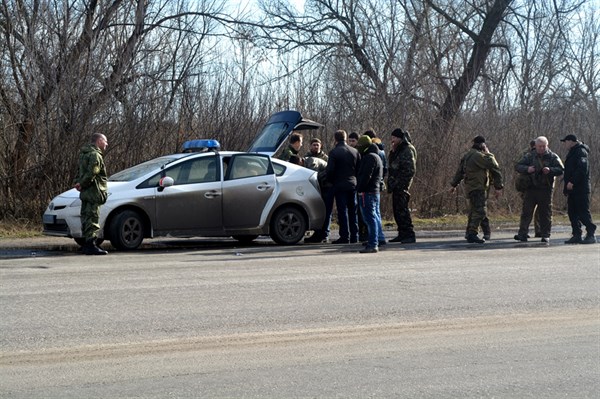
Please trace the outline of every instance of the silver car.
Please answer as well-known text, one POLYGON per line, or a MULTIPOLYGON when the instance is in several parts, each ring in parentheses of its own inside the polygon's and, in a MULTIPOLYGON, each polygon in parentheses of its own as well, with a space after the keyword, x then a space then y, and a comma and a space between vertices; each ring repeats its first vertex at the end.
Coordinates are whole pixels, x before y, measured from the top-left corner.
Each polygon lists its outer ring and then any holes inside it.
MULTIPOLYGON (((112 175, 108 183, 109 199, 100 209, 100 240, 108 239, 115 248, 125 250, 137 249, 145 238, 162 236, 185 237, 231 237, 243 242, 249 242, 261 235, 269 235, 276 243, 289 245, 298 243, 306 232, 322 225, 325 213, 316 173, 309 169, 270 157, 285 141, 293 129, 317 128, 319 124, 303 119, 297 111, 284 111, 273 115, 248 152, 220 151, 207 145, 203 152, 185 152, 164 156, 145 162, 112 175)), ((72 188, 54 198, 43 215, 44 234, 71 237, 82 245, 79 192, 72 188)))

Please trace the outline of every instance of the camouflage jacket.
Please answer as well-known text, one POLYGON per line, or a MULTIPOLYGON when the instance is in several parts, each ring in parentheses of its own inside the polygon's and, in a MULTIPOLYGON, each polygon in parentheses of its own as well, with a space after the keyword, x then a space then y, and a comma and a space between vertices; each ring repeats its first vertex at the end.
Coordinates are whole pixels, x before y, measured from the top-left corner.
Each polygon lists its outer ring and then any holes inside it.
POLYGON ((299 152, 294 149, 291 145, 287 145, 289 146, 285 148, 279 157, 279 159, 283 160, 284 161, 289 161, 291 157, 291 156, 295 155, 298 156, 299 154, 299 152))
POLYGON ((410 143, 405 141, 398 145, 396 149, 391 150, 387 159, 387 164, 388 182, 387 187, 389 191, 399 190, 401 191, 409 189, 416 171, 416 165, 417 155, 415 147, 410 143))
POLYGON ((80 198, 83 201, 99 204, 105 203, 107 198, 107 175, 103 159, 101 150, 93 144, 89 144, 82 147, 79 158, 79 168, 75 183, 79 183, 81 187, 80 198))
POLYGON ((555 177, 563 174, 564 170, 563 163, 557 155, 548 149, 544 154, 539 155, 535 150, 525 154, 515 167, 515 170, 519 173, 524 174, 528 174, 528 169, 531 165, 535 168, 535 172, 531 174, 533 184, 532 188, 553 188, 555 177), (551 171, 547 174, 543 174, 542 169, 547 166, 551 171))
POLYGON ((493 154, 489 153, 485 153, 476 149, 472 148, 462 157, 459 167, 456 172, 454 177, 451 182, 451 187, 456 187, 463 179, 467 193, 478 190, 487 190, 489 186, 491 177, 495 189, 499 190, 503 188, 503 180, 500 168, 493 154))

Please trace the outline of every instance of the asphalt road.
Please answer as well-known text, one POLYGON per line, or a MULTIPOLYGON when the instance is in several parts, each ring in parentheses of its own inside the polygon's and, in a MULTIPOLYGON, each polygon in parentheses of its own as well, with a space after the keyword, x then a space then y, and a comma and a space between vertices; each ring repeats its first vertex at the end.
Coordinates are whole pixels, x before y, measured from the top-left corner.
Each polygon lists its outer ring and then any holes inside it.
POLYGON ((422 236, 416 245, 391 244, 378 254, 359 254, 357 245, 302 245, 282 248, 264 240, 247 247, 204 240, 158 240, 139 251, 98 257, 78 255, 74 246, 36 245, 35 240, 19 246, 0 244, 0 398, 110 398, 114 397, 299 398, 461 398, 472 397, 519 398, 598 397, 600 390, 600 245, 567 246, 555 239, 549 247, 536 242, 516 243, 508 232, 483 245, 467 244, 460 237, 422 236))

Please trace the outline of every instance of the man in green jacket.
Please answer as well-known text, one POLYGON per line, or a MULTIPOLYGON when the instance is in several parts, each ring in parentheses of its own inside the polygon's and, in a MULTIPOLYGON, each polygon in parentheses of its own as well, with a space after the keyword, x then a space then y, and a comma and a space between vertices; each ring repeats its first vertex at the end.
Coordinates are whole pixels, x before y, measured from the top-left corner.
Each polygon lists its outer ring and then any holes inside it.
POLYGON ((300 157, 299 152, 302 146, 303 142, 303 137, 301 133, 297 132, 293 132, 289 139, 289 145, 283 151, 279 157, 281 160, 289 162, 290 158, 294 155, 300 157))
POLYGON ((534 211, 539 214, 539 219, 541 239, 542 243, 549 244, 549 240, 551 232, 552 218, 552 199, 555 177, 562 175, 564 171, 564 167, 559 157, 548 148, 548 138, 541 136, 535 139, 535 151, 524 154, 523 158, 519 161, 515 167, 516 172, 517 172, 531 177, 531 185, 525 192, 523 198, 523 208, 521 213, 519 231, 513 238, 518 241, 527 241, 529 228, 533 215, 534 211))
POLYGON ((493 154, 488 149, 482 136, 478 136, 473 139, 473 146, 461 159, 460 165, 451 183, 453 193, 460 182, 464 180, 465 184, 465 189, 469 199, 469 214, 466 240, 470 243, 478 243, 482 244, 486 241, 478 237, 478 233, 479 227, 483 219, 487 217, 487 192, 490 182, 491 177, 495 192, 496 198, 502 193, 503 185, 502 175, 498 164, 493 154))
POLYGON ((388 168, 388 180, 387 189, 392 195, 392 202, 394 218, 397 225, 398 235, 394 238, 389 242, 399 242, 405 244, 416 243, 416 238, 409 208, 410 195, 409 190, 413 180, 416 170, 417 153, 415 148, 411 142, 409 133, 401 128, 397 128, 391 134, 391 149, 387 158, 388 168))
POLYGON ((107 175, 102 155, 108 145, 107 139, 105 135, 98 133, 92 135, 90 143, 82 147, 79 158, 79 167, 74 186, 80 192, 81 206, 81 212, 82 236, 86 240, 82 250, 85 255, 104 255, 108 253, 96 245, 97 234, 100 228, 99 221, 100 206, 106 202, 107 198, 107 175))

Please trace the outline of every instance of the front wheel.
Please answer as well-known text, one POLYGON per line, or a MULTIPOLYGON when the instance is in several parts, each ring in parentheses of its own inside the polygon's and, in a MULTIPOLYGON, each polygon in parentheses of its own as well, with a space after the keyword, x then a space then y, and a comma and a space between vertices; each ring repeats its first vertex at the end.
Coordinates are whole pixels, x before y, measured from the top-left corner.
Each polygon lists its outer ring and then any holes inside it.
POLYGON ((275 213, 271 221, 271 226, 270 236, 277 244, 286 245, 292 245, 298 243, 304 236, 306 231, 307 223, 302 212, 295 208, 291 207, 284 207, 275 213))
POLYGON ((136 249, 140 246, 143 239, 143 235, 144 229, 143 220, 137 212, 129 210, 125 210, 115 216, 110 225, 110 242, 117 250, 132 250, 136 249))

